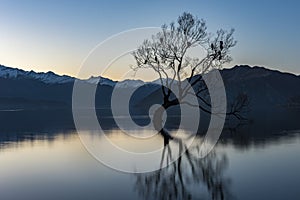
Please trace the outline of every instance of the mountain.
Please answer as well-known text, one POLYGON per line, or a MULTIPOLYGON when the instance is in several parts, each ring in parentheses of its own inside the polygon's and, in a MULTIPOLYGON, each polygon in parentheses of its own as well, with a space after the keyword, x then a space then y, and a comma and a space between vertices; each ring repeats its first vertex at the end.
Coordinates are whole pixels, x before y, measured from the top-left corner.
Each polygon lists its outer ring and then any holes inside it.
MULTIPOLYGON (((300 92, 299 88, 300 82, 300 77, 293 74, 277 71, 255 66, 239 65, 229 69, 224 69, 220 71, 224 81, 227 97, 227 102, 231 102, 238 93, 245 93, 250 97, 251 111, 268 111, 276 109, 297 108, 300 106, 300 92)), ((58 108, 71 108, 72 100, 72 92, 74 81, 79 79, 65 75, 61 76, 52 72, 40 73, 7 67, 0 65, 0 110, 11 109, 21 109, 58 108)), ((89 87, 93 87, 94 84, 98 84, 96 95, 96 106, 100 108, 110 108, 110 100, 112 93, 114 87, 120 88, 125 95, 131 89, 137 89, 134 93, 130 101, 130 106, 139 108, 141 113, 145 113, 151 105, 161 102, 161 92, 160 87, 156 84, 157 80, 153 82, 144 82, 140 80, 126 80, 118 82, 102 77, 91 77, 85 80, 80 80, 89 87)))
MULTIPOLYGON (((0 78, 9 79, 28 79, 35 80, 48 84, 59 84, 72 83, 77 79, 75 78, 70 76, 64 75, 58 75, 50 71, 45 73, 44 72, 24 71, 25 70, 0 65, 0 78)), ((89 83, 96 84, 105 85, 113 87, 117 84, 117 86, 122 88, 133 87, 138 87, 144 84, 144 82, 140 80, 129 80, 129 79, 122 81, 119 82, 111 80, 107 78, 101 77, 97 77, 91 76, 89 79, 83 80, 89 83)))
POLYGON ((245 65, 240 65, 234 67, 230 69, 222 69, 221 74, 225 84, 227 95, 232 97, 234 93, 242 92, 247 94, 250 98, 253 109, 265 109, 270 108, 270 109, 289 106, 294 106, 298 103, 297 100, 300 96, 300 77, 296 75, 290 73, 286 73, 275 70, 271 70, 263 67, 256 66, 252 67, 245 65))
POLYGON ((85 80, 86 82, 94 84, 105 85, 113 87, 126 88, 130 87, 131 88, 136 88, 141 86, 145 84, 146 83, 140 80, 132 80, 128 79, 121 81, 114 81, 107 78, 101 77, 95 77, 93 76, 86 80, 85 80))
POLYGON ((54 73, 50 71, 46 73, 40 72, 39 73, 32 71, 25 71, 20 69, 8 67, 6 67, 2 65, 0 65, 0 76, 1 78, 10 79, 30 79, 40 81, 49 84, 60 84, 73 82, 75 79, 75 78, 68 76, 65 75, 61 76, 54 73))
POLYGON ((97 77, 91 76, 90 78, 86 80, 86 82, 94 84, 106 85, 109 86, 114 87, 116 83, 116 81, 111 80, 107 78, 101 77, 97 77))

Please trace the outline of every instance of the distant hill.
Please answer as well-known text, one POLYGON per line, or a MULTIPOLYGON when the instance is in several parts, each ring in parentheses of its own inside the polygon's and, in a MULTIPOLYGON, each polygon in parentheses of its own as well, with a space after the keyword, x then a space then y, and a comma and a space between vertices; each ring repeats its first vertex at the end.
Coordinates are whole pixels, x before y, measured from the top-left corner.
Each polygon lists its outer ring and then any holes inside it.
POLYGON ((253 106, 260 108, 264 107, 281 106, 289 106, 292 99, 300 96, 300 77, 294 74, 279 72, 281 71, 267 69, 263 67, 250 67, 246 65, 239 65, 241 66, 236 66, 230 69, 225 69, 221 71, 222 76, 226 86, 229 91, 241 91, 247 93, 251 99, 253 106))

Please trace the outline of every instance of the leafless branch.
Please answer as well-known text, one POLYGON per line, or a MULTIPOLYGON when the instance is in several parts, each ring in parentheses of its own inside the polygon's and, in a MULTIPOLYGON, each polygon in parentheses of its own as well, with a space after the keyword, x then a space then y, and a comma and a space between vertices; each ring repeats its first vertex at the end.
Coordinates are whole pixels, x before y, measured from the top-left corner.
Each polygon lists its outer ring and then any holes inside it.
MULTIPOLYGON (((220 29, 214 35, 208 32, 205 20, 196 17, 189 13, 184 13, 178 17, 176 24, 173 22, 168 25, 163 25, 161 31, 154 35, 150 39, 146 39, 138 49, 131 54, 135 57, 136 65, 132 68, 136 71, 142 69, 151 69, 155 71, 159 77, 163 96, 163 106, 166 108, 173 104, 169 103, 175 100, 170 97, 175 84, 178 90, 177 101, 178 104, 183 103, 190 105, 184 99, 187 95, 191 95, 192 90, 194 90, 196 97, 210 108, 209 102, 202 96, 202 89, 197 86, 202 84, 204 75, 215 69, 220 69, 224 63, 230 62, 232 60, 230 53, 231 48, 235 46, 236 42, 233 37, 234 29, 227 31, 220 29), (204 57, 190 57, 189 50, 196 47, 201 47, 205 52, 204 57)), ((240 119, 243 118, 238 113, 238 109, 244 107, 235 103, 231 111, 228 113, 240 119)), ((209 110, 199 105, 199 109, 209 110)), ((241 104, 246 103, 241 101, 241 104)), ((240 98, 239 100, 244 100, 240 98)))

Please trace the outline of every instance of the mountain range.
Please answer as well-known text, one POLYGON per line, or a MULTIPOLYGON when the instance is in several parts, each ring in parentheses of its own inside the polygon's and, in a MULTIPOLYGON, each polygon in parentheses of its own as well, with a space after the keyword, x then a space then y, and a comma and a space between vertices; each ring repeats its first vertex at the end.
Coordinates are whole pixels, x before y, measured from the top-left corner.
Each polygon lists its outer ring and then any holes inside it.
MULTIPOLYGON (((41 72, 27 71, 15 68, 7 67, 0 64, 0 110, 55 108, 70 108, 72 103, 72 91, 74 82, 76 78, 64 75, 58 75, 50 71, 45 73, 41 72)), ((233 98, 237 93, 241 92, 245 93, 249 96, 252 110, 271 110, 275 108, 298 108, 300 105, 300 77, 291 73, 287 73, 256 66, 252 67, 245 65, 239 65, 228 69, 222 69, 220 72, 223 78, 228 99, 233 98)), ((126 80, 119 82, 111 80, 107 78, 99 77, 90 77, 89 79, 83 80, 76 79, 87 84, 98 84, 96 95, 96 106, 100 108, 110 108, 110 99, 113 87, 121 87, 125 93, 127 88, 140 88, 135 92, 132 105, 140 105, 147 104, 147 97, 151 95, 151 98, 158 98, 161 94, 159 86, 152 82, 144 82, 140 80, 126 80)))

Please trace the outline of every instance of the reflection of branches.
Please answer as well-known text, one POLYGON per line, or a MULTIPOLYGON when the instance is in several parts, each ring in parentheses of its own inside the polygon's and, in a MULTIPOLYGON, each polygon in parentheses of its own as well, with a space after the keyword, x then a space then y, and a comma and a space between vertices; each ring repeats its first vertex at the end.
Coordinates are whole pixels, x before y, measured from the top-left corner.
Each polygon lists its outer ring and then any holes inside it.
POLYGON ((172 159, 172 148, 168 145, 164 146, 161 161, 161 167, 163 162, 167 162, 168 166, 155 172, 141 174, 137 174, 136 184, 136 188, 140 196, 146 199, 190 199, 203 197, 206 192, 209 198, 214 200, 219 199, 226 199, 231 198, 228 186, 230 180, 224 177, 224 170, 228 164, 227 157, 224 155, 220 156, 213 152, 212 152, 204 158, 199 158, 193 155, 193 153, 187 147, 180 139, 174 138, 174 140, 178 145, 179 150, 178 152, 180 156, 177 161, 170 163, 172 159))
POLYGON ((230 113, 238 119, 241 120, 249 120, 243 116, 243 113, 249 112, 250 106, 250 101, 248 95, 244 93, 239 93, 236 98, 234 102, 232 102, 230 106, 230 110, 229 113, 230 113))

